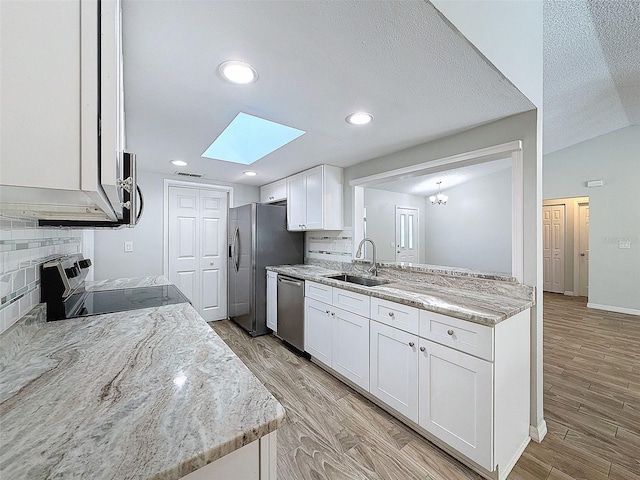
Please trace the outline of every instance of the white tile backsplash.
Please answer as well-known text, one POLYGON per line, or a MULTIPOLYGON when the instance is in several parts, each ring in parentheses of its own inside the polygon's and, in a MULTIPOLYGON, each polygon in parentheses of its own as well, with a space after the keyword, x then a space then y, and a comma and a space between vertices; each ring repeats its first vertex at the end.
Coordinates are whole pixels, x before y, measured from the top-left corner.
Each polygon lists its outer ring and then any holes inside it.
POLYGON ((23 220, 11 219, 0 216, 0 282, 0 334, 40 301, 40 266, 49 256, 80 252, 81 243, 81 232, 76 230, 43 228, 37 228, 36 222, 29 220, 23 220))

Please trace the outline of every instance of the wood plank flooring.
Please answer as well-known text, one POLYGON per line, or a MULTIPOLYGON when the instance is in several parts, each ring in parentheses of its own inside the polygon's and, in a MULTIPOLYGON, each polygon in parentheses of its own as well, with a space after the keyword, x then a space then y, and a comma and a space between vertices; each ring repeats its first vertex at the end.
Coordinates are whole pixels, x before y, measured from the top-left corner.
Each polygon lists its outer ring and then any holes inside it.
MULTIPOLYGON (((544 364, 545 369, 544 396, 548 435, 540 445, 531 442, 509 477, 510 480, 546 479, 550 480, 593 479, 640 480, 640 317, 587 309, 585 299, 545 293, 544 364)), ((288 415, 278 433, 278 475, 280 480, 307 479, 404 479, 443 480, 477 479, 481 477, 427 441, 384 411, 315 365, 292 352, 273 336, 251 338, 229 320, 209 324, 285 407, 288 415)))

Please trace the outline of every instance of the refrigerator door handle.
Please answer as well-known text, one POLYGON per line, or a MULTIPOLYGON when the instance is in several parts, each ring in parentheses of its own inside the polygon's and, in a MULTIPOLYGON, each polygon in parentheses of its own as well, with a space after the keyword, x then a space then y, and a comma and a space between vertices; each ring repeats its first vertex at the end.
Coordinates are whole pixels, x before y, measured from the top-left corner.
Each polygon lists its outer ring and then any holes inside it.
POLYGON ((239 228, 240 227, 236 226, 234 234, 233 250, 234 258, 234 266, 236 273, 239 271, 239 246, 240 248, 239 241, 239 228))

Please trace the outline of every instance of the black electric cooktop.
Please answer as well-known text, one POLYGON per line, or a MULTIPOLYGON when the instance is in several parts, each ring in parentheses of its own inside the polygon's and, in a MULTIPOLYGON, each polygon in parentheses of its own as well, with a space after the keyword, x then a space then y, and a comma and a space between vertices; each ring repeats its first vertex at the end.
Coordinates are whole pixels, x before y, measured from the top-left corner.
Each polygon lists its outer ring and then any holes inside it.
POLYGON ((66 301, 74 305, 72 310, 68 312, 66 318, 74 318, 93 315, 126 311, 190 302, 174 285, 159 286, 141 287, 125 289, 75 293, 66 301))

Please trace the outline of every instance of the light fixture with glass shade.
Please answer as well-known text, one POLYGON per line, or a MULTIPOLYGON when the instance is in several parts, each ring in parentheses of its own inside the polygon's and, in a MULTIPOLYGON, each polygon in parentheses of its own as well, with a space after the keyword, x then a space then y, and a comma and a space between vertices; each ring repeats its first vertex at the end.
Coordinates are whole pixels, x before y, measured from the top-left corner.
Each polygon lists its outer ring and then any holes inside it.
POLYGON ((442 181, 438 181, 437 183, 438 187, 438 193, 439 194, 430 196, 429 199, 432 205, 438 204, 439 205, 446 205, 448 198, 449 197, 441 193, 441 185, 442 181))

